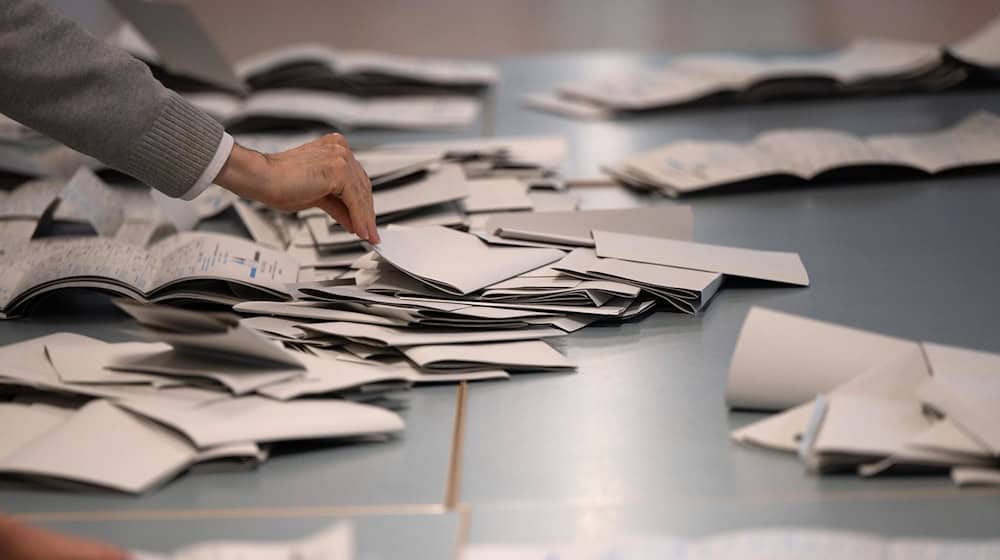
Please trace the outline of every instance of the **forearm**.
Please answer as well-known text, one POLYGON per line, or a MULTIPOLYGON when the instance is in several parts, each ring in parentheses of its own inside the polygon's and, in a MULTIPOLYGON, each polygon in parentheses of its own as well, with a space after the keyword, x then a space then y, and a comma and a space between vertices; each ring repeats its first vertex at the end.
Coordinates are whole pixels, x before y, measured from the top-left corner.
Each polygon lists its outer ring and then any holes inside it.
POLYGON ((224 133, 222 126, 156 81, 145 65, 128 54, 90 35, 73 23, 32 0, 1 0, 0 9, 0 111, 17 120, 138 179, 172 196, 180 196, 191 188, 212 160, 224 133))

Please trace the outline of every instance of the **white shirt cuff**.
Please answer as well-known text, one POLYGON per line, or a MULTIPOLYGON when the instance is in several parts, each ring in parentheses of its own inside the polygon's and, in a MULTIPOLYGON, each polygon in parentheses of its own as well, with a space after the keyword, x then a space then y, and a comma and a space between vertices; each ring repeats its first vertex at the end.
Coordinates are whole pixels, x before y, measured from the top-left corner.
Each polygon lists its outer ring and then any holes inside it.
POLYGON ((213 158, 194 185, 189 190, 179 197, 184 200, 192 200, 198 196, 208 188, 214 181, 231 154, 234 144, 234 138, 228 133, 224 133, 213 158))

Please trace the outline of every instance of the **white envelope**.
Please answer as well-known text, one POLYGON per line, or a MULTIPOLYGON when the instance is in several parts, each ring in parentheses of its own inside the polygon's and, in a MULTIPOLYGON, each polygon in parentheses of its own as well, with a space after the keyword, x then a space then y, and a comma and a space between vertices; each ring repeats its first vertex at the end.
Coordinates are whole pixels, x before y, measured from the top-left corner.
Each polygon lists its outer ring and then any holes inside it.
POLYGON ((419 228, 391 227, 382 232, 382 242, 374 248, 381 258, 413 277, 439 290, 455 295, 466 295, 490 285, 551 263, 562 258, 563 252, 552 249, 538 249, 491 247, 472 235, 440 227, 419 228))
POLYGON ((373 346, 387 346, 396 347, 438 344, 451 344, 477 342, 490 342, 533 339, 562 336, 567 334, 560 330, 543 327, 535 327, 524 329, 484 330, 450 329, 408 329, 358 323, 340 322, 301 325, 304 329, 347 339, 356 342, 373 346))
POLYGON ((216 402, 192 409, 182 409, 136 400, 124 400, 119 405, 179 430, 201 448, 232 443, 252 441, 258 443, 291 440, 336 438, 394 433, 404 429, 404 422, 398 415, 385 409, 341 400, 303 400, 283 402, 261 397, 249 396, 216 402))
POLYGON ((761 308, 752 308, 745 319, 732 360, 726 390, 726 401, 730 407, 769 410, 781 410, 811 401, 817 394, 827 392, 876 365, 898 354, 920 349, 914 342, 761 308))
POLYGON ((183 437, 169 429, 120 409, 108 401, 98 400, 87 404, 71 417, 39 438, 0 460, 0 473, 48 477, 110 488, 130 493, 142 493, 187 468, 197 455, 197 450, 183 437))
POLYGON ((418 346, 401 349, 405 356, 420 367, 430 371, 441 371, 491 369, 499 368, 510 371, 555 371, 576 368, 573 362, 543 341, 539 340, 473 344, 459 344, 418 346))
POLYGON ((512 213, 491 217, 486 224, 486 232, 500 237, 587 247, 595 247, 592 232, 596 230, 682 240, 691 240, 693 232, 693 217, 690 207, 672 205, 621 209, 610 209, 552 212, 512 213))
POLYGON ((721 273, 726 275, 771 281, 803 286, 809 286, 809 278, 798 253, 767 251, 730 247, 606 232, 594 231, 597 256, 721 273))

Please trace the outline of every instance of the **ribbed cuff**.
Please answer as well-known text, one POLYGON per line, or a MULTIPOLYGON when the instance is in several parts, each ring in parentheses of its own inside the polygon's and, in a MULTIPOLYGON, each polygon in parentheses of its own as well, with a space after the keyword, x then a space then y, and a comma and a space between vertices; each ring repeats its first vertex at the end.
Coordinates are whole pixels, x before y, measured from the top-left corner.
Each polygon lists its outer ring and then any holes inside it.
POLYGON ((126 172, 152 187, 172 197, 179 197, 188 192, 198 181, 215 156, 225 132, 223 126, 175 93, 169 92, 168 97, 160 114, 150 129, 140 140, 130 155, 126 172))
POLYGON ((200 176, 196 183, 186 192, 182 194, 179 198, 189 201, 196 198, 210 186, 211 186, 230 156, 235 143, 233 137, 225 132, 217 148, 212 160, 200 176))

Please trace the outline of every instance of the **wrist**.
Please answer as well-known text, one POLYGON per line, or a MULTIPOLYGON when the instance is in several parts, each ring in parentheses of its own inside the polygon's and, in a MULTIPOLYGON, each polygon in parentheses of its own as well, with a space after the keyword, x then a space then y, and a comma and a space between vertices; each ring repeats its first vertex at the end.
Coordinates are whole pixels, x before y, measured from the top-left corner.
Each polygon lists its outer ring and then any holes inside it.
POLYGON ((215 183, 240 196, 268 204, 272 203, 268 186, 268 161, 266 156, 259 152, 234 144, 230 154, 216 178, 215 183))

